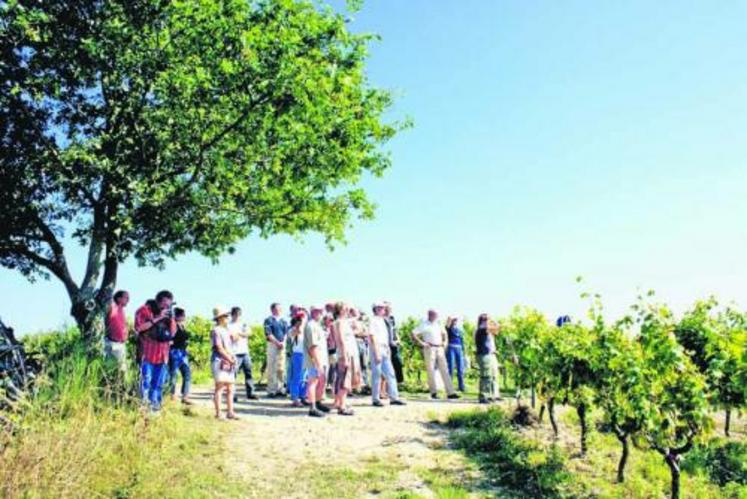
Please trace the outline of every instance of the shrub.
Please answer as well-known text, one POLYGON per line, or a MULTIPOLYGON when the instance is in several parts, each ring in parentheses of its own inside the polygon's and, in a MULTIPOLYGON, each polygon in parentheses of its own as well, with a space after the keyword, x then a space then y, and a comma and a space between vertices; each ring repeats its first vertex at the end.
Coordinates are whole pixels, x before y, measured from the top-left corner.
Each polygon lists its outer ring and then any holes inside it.
POLYGON ((725 441, 716 439, 706 444, 697 445, 683 461, 682 468, 691 472, 698 470, 704 471, 711 481, 723 487, 729 483, 733 483, 741 485, 747 485, 747 443, 735 441, 725 441))
POLYGON ((518 497, 565 497, 571 475, 565 470, 564 458, 554 445, 546 451, 537 444, 523 440, 513 429, 505 413, 496 407, 485 411, 478 411, 455 413, 450 416, 446 425, 455 430, 450 437, 454 446, 463 450, 471 458, 475 460, 486 475, 502 489, 501 496, 518 497))

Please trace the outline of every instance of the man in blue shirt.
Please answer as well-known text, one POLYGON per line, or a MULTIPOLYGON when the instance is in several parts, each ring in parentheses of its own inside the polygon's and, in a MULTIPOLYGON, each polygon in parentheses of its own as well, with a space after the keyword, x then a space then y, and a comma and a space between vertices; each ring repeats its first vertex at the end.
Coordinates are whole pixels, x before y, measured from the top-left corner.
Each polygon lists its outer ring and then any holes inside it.
POLYGON ((268 397, 281 397, 285 396, 283 389, 285 373, 286 356, 285 353, 285 339, 290 327, 287 322, 282 316, 282 310, 280 304, 274 302, 271 306, 271 314, 264 322, 264 330, 267 341, 268 387, 267 387, 268 397))

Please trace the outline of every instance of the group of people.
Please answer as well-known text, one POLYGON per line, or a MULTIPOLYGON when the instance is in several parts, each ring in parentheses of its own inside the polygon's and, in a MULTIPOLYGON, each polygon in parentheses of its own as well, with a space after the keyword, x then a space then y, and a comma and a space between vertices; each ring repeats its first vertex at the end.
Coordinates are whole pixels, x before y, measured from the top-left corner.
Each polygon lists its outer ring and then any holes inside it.
MULTIPOLYGON (((161 408, 164 385, 168 382, 168 386, 172 399, 176 399, 176 385, 177 375, 181 375, 181 402, 191 406, 190 394, 191 372, 188 351, 189 333, 186 328, 186 313, 184 309, 175 307, 173 294, 167 290, 162 290, 135 311, 134 330, 136 337, 136 359, 140 369, 139 391, 143 402, 148 404, 153 412, 158 412, 161 408)), ((128 370, 127 345, 129 333, 125 310, 130 298, 128 291, 120 290, 115 293, 105 317, 104 356, 116 363, 121 372, 128 370)))
MULTIPOLYGON (((273 398, 290 397, 293 407, 308 407, 309 416, 322 417, 333 411, 340 415, 351 417, 354 413, 347 400, 351 393, 370 394, 373 407, 383 407, 387 398, 390 406, 405 405, 399 394, 398 385, 404 381, 399 332, 390 303, 383 301, 372 304, 370 315, 343 302, 303 307, 292 305, 286 318, 279 303, 273 303, 263 325, 266 347, 267 396, 273 398)), ((177 376, 182 375, 181 402, 189 405, 191 373, 188 350, 189 334, 185 328, 186 312, 174 306, 172 292, 162 291, 135 311, 134 329, 137 340, 137 358, 140 369, 140 395, 155 413, 161 409, 163 389, 167 382, 172 399, 176 399, 177 376)), ((241 307, 216 306, 213 311, 211 368, 215 386, 214 398, 215 416, 222 419, 221 403, 224 393, 226 398, 225 419, 237 419, 233 404, 238 400, 234 386, 243 372, 247 400, 257 399, 252 372, 252 360, 249 348, 250 327, 243 321, 241 307)), ((467 356, 464 351, 463 333, 457 318, 449 317, 443 326, 436 310, 429 310, 426 318, 412 332, 412 339, 422 348, 431 398, 438 398, 439 385, 443 386, 448 398, 460 398, 451 377, 456 374, 458 391, 464 391, 464 370, 467 356)), ((498 331, 498 326, 483 313, 478 320, 475 339, 480 376, 480 403, 499 401, 498 368, 494 338, 498 331)), ((106 317, 105 356, 114 360, 125 371, 128 331, 125 310, 130 298, 126 291, 116 291, 106 317)))
MULTIPOLYGON (((406 405, 399 397, 398 385, 403 379, 398 335, 389 304, 382 302, 373 304, 371 318, 342 302, 313 306, 308 308, 292 306, 288 318, 284 317, 280 303, 273 303, 270 308, 271 313, 263 323, 267 347, 268 397, 290 397, 294 407, 307 406, 310 417, 323 417, 332 410, 346 417, 354 414, 348 403, 347 396, 367 383, 370 389, 373 406, 384 407, 382 399, 387 398, 390 405, 406 405), (326 403, 328 387, 333 397, 332 403, 326 403)), ((216 417, 221 417, 220 401, 226 392, 226 419, 236 418, 233 406, 236 376, 240 365, 251 365, 251 359, 243 360, 240 355, 248 355, 243 348, 237 350, 236 343, 243 330, 247 337, 250 329, 225 307, 219 306, 213 310, 213 319, 216 325, 212 332, 213 354, 211 364, 215 385, 214 403, 216 417)), ((248 399, 254 395, 250 369, 244 373, 248 399)))

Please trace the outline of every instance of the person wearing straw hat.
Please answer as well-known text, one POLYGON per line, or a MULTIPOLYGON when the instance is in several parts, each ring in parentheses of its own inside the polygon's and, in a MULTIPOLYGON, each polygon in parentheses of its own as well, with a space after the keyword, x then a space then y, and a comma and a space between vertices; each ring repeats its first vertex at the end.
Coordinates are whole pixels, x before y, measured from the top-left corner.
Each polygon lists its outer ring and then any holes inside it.
POLYGON ((211 333, 212 353, 211 365, 215 386, 214 397, 215 417, 221 419, 220 403, 222 391, 226 390, 227 419, 238 419, 234 411, 233 398, 235 375, 236 359, 232 352, 232 340, 231 335, 227 327, 230 310, 223 306, 218 306, 213 309, 213 318, 215 325, 211 333))

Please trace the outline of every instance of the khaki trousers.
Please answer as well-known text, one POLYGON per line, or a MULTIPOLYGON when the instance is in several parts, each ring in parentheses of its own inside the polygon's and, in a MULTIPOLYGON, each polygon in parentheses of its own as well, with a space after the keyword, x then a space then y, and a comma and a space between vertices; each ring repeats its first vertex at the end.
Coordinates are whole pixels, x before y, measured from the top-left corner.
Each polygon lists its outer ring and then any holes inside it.
POLYGON ((286 359, 284 346, 279 348, 271 343, 267 343, 267 350, 268 380, 267 390, 268 394, 274 394, 282 392, 285 375, 285 369, 286 359))
POLYGON ((435 371, 438 370, 444 386, 448 395, 454 394, 455 390, 453 384, 449 375, 448 370, 444 347, 442 346, 434 347, 424 346, 424 355, 429 389, 431 394, 437 393, 437 386, 435 376, 435 371))

